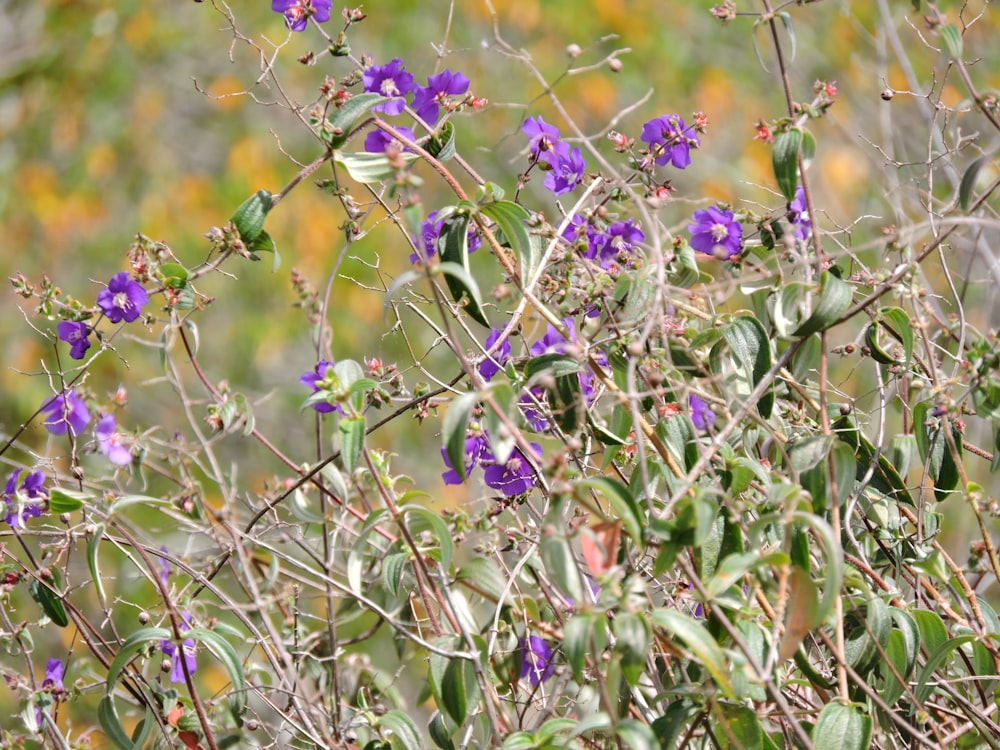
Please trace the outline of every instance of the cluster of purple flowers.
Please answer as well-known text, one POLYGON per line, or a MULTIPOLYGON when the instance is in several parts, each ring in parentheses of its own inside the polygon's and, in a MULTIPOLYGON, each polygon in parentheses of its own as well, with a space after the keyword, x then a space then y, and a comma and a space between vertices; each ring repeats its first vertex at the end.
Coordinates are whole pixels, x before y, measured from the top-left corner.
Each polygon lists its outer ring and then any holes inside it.
POLYGON ((46 475, 40 470, 28 474, 19 485, 18 481, 23 470, 18 468, 8 477, 3 496, 5 506, 3 520, 10 526, 14 528, 23 527, 28 518, 39 517, 42 513, 48 494, 44 486, 46 475))
POLYGON ((602 268, 608 269, 614 266, 631 266, 631 256, 637 246, 645 239, 645 235, 633 219, 615 222, 602 229, 578 214, 572 217, 571 222, 563 233, 563 237, 572 246, 582 245, 581 255, 586 258, 598 261, 602 268))
POLYGON ((538 164, 546 173, 544 183, 545 187, 557 195, 572 191, 582 180, 587 166, 579 148, 572 148, 566 143, 562 141, 560 132, 556 127, 545 122, 541 116, 524 120, 521 130, 529 139, 529 150, 532 164, 538 164))
MULTIPOLYGON (((438 211, 434 210, 427 217, 421 224, 421 236, 413 240, 419 251, 410 255, 410 262, 415 263, 428 260, 437 255, 438 243, 444 224, 445 218, 438 218, 438 211)), ((468 232, 468 252, 475 252, 481 245, 481 240, 471 223, 468 232)))
MULTIPOLYGON (((402 114, 407 105, 407 99, 412 93, 411 106, 420 121, 431 128, 439 121, 442 109, 449 110, 454 97, 461 97, 462 102, 466 99, 470 81, 463 73, 447 69, 428 77, 426 85, 417 84, 412 74, 407 71, 401 58, 395 58, 385 65, 371 65, 362 72, 362 81, 365 92, 380 94, 390 99, 372 108, 373 112, 381 112, 389 116, 402 114)), ((393 139, 385 133, 375 130, 366 136, 365 149, 370 152, 384 152, 393 139)), ((412 140, 416 139, 412 130, 399 126, 400 133, 412 140)))
MULTIPOLYGON (((149 302, 148 292, 138 282, 131 280, 128 273, 122 272, 114 275, 106 288, 100 291, 97 297, 97 304, 111 323, 125 322, 130 323, 137 319, 141 313, 142 307, 149 302)), ((60 339, 70 344, 70 356, 74 359, 82 359, 91 345, 89 336, 93 329, 87 323, 78 321, 61 321, 56 328, 60 339)))
MULTIPOLYGON (((91 414, 85 402, 76 393, 75 389, 70 389, 49 399, 42 407, 41 411, 45 417, 43 424, 52 435, 63 435, 68 432, 74 436, 81 435, 84 429, 91 419, 91 414)), ((111 414, 100 414, 95 429, 95 435, 99 452, 116 465, 123 466, 132 462, 132 454, 124 444, 121 434, 117 432, 116 418, 111 414)))
MULTIPOLYGON (((513 497, 527 493, 534 486, 536 479, 530 462, 521 449, 515 447, 505 463, 498 462, 490 448, 488 431, 473 423, 465 442, 465 475, 469 476, 470 472, 477 466, 482 466, 484 481, 487 486, 500 492, 507 497, 513 497)), ((441 451, 447 471, 443 472, 442 478, 446 484, 462 484, 461 477, 452 465, 443 447, 441 451)), ((537 443, 531 443, 530 447, 536 458, 542 457, 542 449, 537 443)))
POLYGON ((332 5, 332 0, 272 0, 272 11, 283 14, 287 26, 291 31, 298 32, 304 31, 310 18, 319 23, 324 23, 330 20, 332 5))

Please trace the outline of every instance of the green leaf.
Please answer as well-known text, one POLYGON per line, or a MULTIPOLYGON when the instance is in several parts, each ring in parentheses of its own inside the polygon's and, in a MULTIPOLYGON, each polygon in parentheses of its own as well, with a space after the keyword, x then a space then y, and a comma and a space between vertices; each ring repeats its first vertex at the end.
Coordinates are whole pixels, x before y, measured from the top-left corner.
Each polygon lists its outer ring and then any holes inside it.
POLYGON ((824 706, 811 733, 814 750, 869 750, 873 728, 873 723, 870 717, 866 715, 858 704, 845 704, 838 702, 832 702, 824 706))
POLYGON ((102 607, 107 607, 106 595, 101 574, 100 574, 98 557, 100 544, 104 534, 105 528, 103 524, 96 524, 92 533, 87 540, 87 555, 88 565, 97 594, 102 607))
POLYGON ((125 731, 115 709, 113 698, 110 694, 106 694, 99 702, 98 711, 98 722, 109 738, 119 750, 135 750, 135 746, 131 739, 125 731))
POLYGON ((261 189, 251 196, 241 204, 230 219, 239 233, 241 239, 249 248, 262 233, 266 217, 273 205, 272 195, 269 191, 261 189))
MULTIPOLYGON (((45 614, 55 624, 60 627, 65 627, 70 623, 64 606, 60 597, 48 583, 44 583, 36 578, 32 578, 28 587, 31 597, 38 603, 45 614)), ((61 576, 57 568, 51 568, 52 586, 61 588, 61 576)))
POLYGON ((473 557, 460 568, 457 575, 457 580, 468 585, 472 589, 491 599, 494 603, 498 602, 503 594, 507 582, 505 577, 497 565, 480 557, 473 557))
POLYGON ((608 477, 598 476, 580 480, 574 484, 574 491, 588 488, 598 491, 608 499, 618 518, 622 520, 624 530, 632 539, 639 549, 644 545, 644 514, 626 485, 615 479, 608 477))
POLYGON ((921 669, 919 675, 916 688, 914 692, 917 701, 922 704, 926 701, 937 686, 938 681, 935 674, 954 651, 967 643, 974 642, 978 637, 974 634, 971 633, 959 636, 952 636, 935 650, 931 651, 927 661, 921 669))
POLYGON ((369 184, 383 182, 394 178, 401 169, 400 162, 405 166, 417 160, 417 155, 410 152, 404 151, 391 160, 383 153, 375 153, 361 152, 349 153, 337 152, 334 157, 334 161, 345 169, 350 177, 355 181, 362 184, 369 184))
POLYGON ((387 555, 384 559, 382 567, 383 581, 387 589, 394 598, 398 598, 400 593, 400 587, 402 579, 409 557, 407 553, 395 553, 387 555))
POLYGON ((467 478, 465 464, 465 443, 469 426, 469 420, 473 409, 479 400, 479 395, 474 391, 470 391, 456 397, 449 403, 443 420, 442 433, 443 447, 453 469, 463 481, 467 478))
POLYGON ((823 540, 824 565, 822 569, 826 577, 823 594, 816 617, 823 622, 834 609, 835 600, 840 596, 844 575, 843 551, 831 527, 822 519, 812 514, 796 510, 793 514, 793 520, 811 527, 816 536, 823 540))
POLYGON ((157 272, 160 279, 165 287, 177 289, 185 286, 189 275, 188 270, 182 265, 175 263, 164 263, 159 265, 157 272))
POLYGON ((231 706, 235 716, 240 717, 246 712, 248 694, 246 679, 239 659, 233 647, 220 635, 216 632, 205 628, 197 627, 184 632, 183 639, 192 639, 205 645, 208 649, 224 667, 232 685, 231 706))
MULTIPOLYGON (((452 532, 438 513, 424 506, 415 504, 407 504, 399 507, 399 516, 402 517, 406 514, 411 514, 415 516, 433 532, 433 538, 440 546, 440 562, 445 571, 450 571, 454 550, 454 542, 452 532)), ((417 531, 418 529, 411 527, 411 531, 417 531)))
POLYGON ((461 725, 466 720, 469 698, 474 704, 478 699, 478 688, 472 663, 465 659, 454 658, 449 660, 441 682, 441 691, 444 708, 457 725, 461 725))
POLYGON ((758 552, 730 554, 723 558, 715 568, 714 575, 706 584, 706 595, 709 600, 717 598, 726 592, 749 572, 761 566, 788 563, 788 557, 782 553, 763 555, 758 552))
POLYGON ((635 687, 643 675, 649 648, 651 637, 649 626, 644 617, 632 612, 619 613, 612 623, 616 638, 615 649, 621 656, 621 665, 623 674, 629 685, 635 687))
POLYGON ((797 48, 797 41, 791 17, 789 13, 783 11, 777 14, 781 21, 790 40, 791 45, 788 60, 790 62, 795 60, 797 48))
POLYGON ((345 144, 352 130, 362 117, 366 116, 374 106, 386 101, 386 97, 376 93, 369 92, 352 96, 337 109, 330 121, 329 127, 322 130, 321 135, 327 142, 332 149, 339 149, 345 144))
POLYGON ((418 729, 410 717, 400 709, 391 709, 376 720, 376 724, 392 732, 391 741, 394 750, 423 750, 423 744, 418 729))
POLYGON ((736 699, 729 676, 730 672, 723 650, 702 624, 675 610, 660 608, 653 611, 652 618, 654 624, 685 643, 694 655, 698 663, 706 669, 726 696, 732 699, 736 699))
POLYGON ((82 509, 87 503, 94 501, 94 496, 90 493, 82 492, 60 488, 52 488, 49 493, 49 508, 51 512, 59 514, 71 512, 82 509))
POLYGON ((438 269, 446 274, 446 282, 455 302, 461 304, 464 297, 466 301, 466 310, 473 319, 489 328, 489 324, 480 309, 482 304, 481 294, 469 268, 468 233, 470 218, 467 212, 452 211, 444 220, 437 243, 439 255, 442 262, 438 269), (449 271, 446 267, 454 266, 460 268, 461 272, 454 268, 449 271))
POLYGON ((173 503, 169 500, 164 498, 159 498, 143 495, 127 495, 119 498, 112 503, 108 510, 108 516, 119 513, 123 510, 134 505, 141 505, 145 507, 173 507, 173 503))
POLYGON ((651 728, 647 725, 635 719, 625 719, 618 722, 615 728, 615 737, 631 750, 659 750, 659 746, 651 728))
POLYGON ((143 650, 147 644, 154 641, 171 640, 174 634, 168 629, 151 627, 142 629, 134 633, 123 642, 109 668, 106 683, 106 695, 110 696, 114 689, 122 672, 139 652, 143 650))
POLYGON ((961 58, 963 49, 963 39, 957 27, 953 24, 949 23, 938 28, 938 33, 944 44, 944 49, 949 60, 958 62, 961 58))
POLYGON ((546 571, 562 592, 575 602, 583 602, 584 598, 580 573, 569 541, 562 534, 555 533, 548 535, 543 535, 540 544, 541 557, 546 571))
MULTIPOLYGON (((760 321, 751 316, 738 316, 723 328, 723 335, 734 355, 738 360, 752 386, 756 387, 770 370, 772 363, 769 337, 760 321)), ((756 406, 761 416, 766 419, 770 417, 774 402, 774 390, 768 389, 760 398, 756 406)))
POLYGON ((902 364, 907 363, 912 355, 913 343, 913 333, 909 323, 909 317, 902 309, 893 307, 886 307, 880 309, 880 315, 870 323, 865 332, 865 342, 870 351, 870 356, 877 362, 881 364, 902 364), (886 328, 891 334, 903 344, 905 357, 902 361, 889 353, 881 344, 879 333, 882 327, 886 328))
POLYGON ((968 212, 972 199, 972 195, 978 181, 979 174, 983 166, 990 160, 991 156, 987 154, 983 154, 972 162, 964 173, 960 184, 959 193, 959 205, 963 211, 968 212))
POLYGON ((887 660, 880 668, 885 680, 885 686, 882 693, 883 700, 892 708, 904 692, 905 684, 915 667, 920 647, 920 634, 915 619, 903 610, 893 607, 890 612, 895 625, 885 649, 887 660), (892 665, 904 682, 899 681, 887 664, 892 665))
POLYGON ((701 715, 699 711, 686 700, 680 699, 669 702, 663 714, 652 722, 651 726, 661 749, 672 750, 677 747, 678 742, 687 731, 689 726, 694 718, 701 715))
MULTIPOLYGON (((947 499, 959 483, 960 475, 955 456, 949 447, 943 429, 944 421, 930 418, 927 414, 933 404, 924 400, 914 408, 914 429, 921 456, 927 467, 928 474, 934 485, 936 498, 939 502, 947 499)), ((952 433, 959 462, 963 452, 961 432, 953 425, 952 433)))
POLYGON ((442 162, 452 159, 456 153, 456 130, 454 124, 450 120, 446 121, 433 133, 424 146, 425 150, 439 161, 442 162))
POLYGON ((584 405, 578 373, 583 369, 580 363, 568 355, 556 353, 547 353, 529 360, 524 371, 529 381, 544 373, 554 378, 554 385, 547 389, 550 409, 553 417, 565 433, 574 433, 579 426, 584 405))
POLYGON ((592 631, 597 624, 594 615, 589 613, 580 613, 575 615, 564 624, 562 649, 578 683, 582 684, 584 667, 586 663, 586 655, 590 652, 592 631))
POLYGON ((435 272, 445 275, 447 284, 455 302, 461 306, 475 321, 488 328, 490 324, 481 310, 482 302, 481 292, 475 280, 469 272, 459 264, 451 262, 442 262, 435 268, 435 272))
POLYGON ((440 711, 435 711, 429 723, 428 728, 429 735, 436 746, 442 750, 455 750, 455 746, 450 737, 451 732, 447 728, 442 715, 440 711))
POLYGON ((794 200, 798 183, 798 157, 802 146, 803 134, 799 128, 791 128, 775 136, 772 153, 772 166, 779 189, 788 202, 794 200))
POLYGON ((494 221, 503 233, 512 250, 518 255, 521 278, 527 281, 534 273, 540 260, 540 249, 537 243, 533 242, 525 221, 531 218, 531 213, 519 204, 509 201, 497 201, 480 205, 480 212, 494 221))
POLYGON ((272 237, 265 231, 261 231, 257 237, 252 242, 247 245, 251 260, 260 260, 256 253, 265 252, 273 253, 272 274, 280 268, 281 260, 274 241, 272 237))
POLYGON ((712 728, 722 750, 762 750, 764 734, 759 721, 755 712, 746 706, 727 703, 720 703, 712 714, 712 728))
POLYGON ((796 329, 792 335, 798 337, 805 337, 817 332, 825 330, 833 325, 850 306, 853 298, 853 290, 851 286, 829 271, 822 271, 819 282, 819 298, 809 318, 796 329))
POLYGON ((846 613, 844 620, 845 639, 844 656, 858 674, 865 678, 878 664, 881 652, 884 652, 889 640, 892 628, 892 620, 887 606, 877 597, 872 596, 865 604, 846 613))
POLYGON ((341 461, 346 472, 351 473, 358 464, 363 449, 365 434, 365 419, 363 415, 352 417, 347 417, 340 419, 338 427, 341 446, 341 461))

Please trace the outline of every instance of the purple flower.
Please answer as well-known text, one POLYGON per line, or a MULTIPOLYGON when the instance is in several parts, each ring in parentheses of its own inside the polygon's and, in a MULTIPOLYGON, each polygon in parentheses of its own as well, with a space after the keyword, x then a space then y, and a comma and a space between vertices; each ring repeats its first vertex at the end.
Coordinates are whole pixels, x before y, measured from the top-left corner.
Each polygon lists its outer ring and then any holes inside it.
MULTIPOLYGON (((474 468, 481 463, 494 460, 489 447, 488 435, 483 431, 475 430, 476 434, 467 437, 465 443, 465 474, 467 478, 474 468)), ((448 470, 442 474, 442 478, 446 484, 453 485, 462 484, 463 481, 451 463, 444 448, 441 451, 444 462, 448 470)))
POLYGON ((550 645, 540 636, 532 635, 527 638, 521 640, 521 661, 520 678, 528 678, 532 686, 536 687, 550 678, 554 670, 553 657, 553 651, 550 645))
MULTIPOLYGON (((197 667, 195 652, 196 647, 193 639, 188 638, 183 641, 180 650, 173 641, 161 640, 161 652, 171 660, 171 666, 170 681, 176 683, 185 683, 184 668, 181 663, 182 654, 189 674, 194 674, 197 667)), ((182 633, 191 629, 191 617, 190 613, 184 613, 179 628, 182 633)))
MULTIPOLYGON (((299 380, 300 384, 308 387, 312 389, 313 393, 317 393, 324 389, 324 382, 332 373, 334 365, 330 362, 321 359, 312 372, 307 372, 301 375, 299 380)), ((323 401, 318 401, 309 405, 316 411, 322 413, 328 413, 339 409, 339 406, 323 401)))
POLYGON ((41 410, 46 416, 44 425, 53 435, 64 435, 69 428, 74 435, 79 435, 90 420, 90 415, 85 403, 77 397, 74 390, 70 389, 63 394, 59 394, 48 401, 42 406, 41 410))
MULTIPOLYGON (((487 381, 491 380, 494 375, 501 369, 511 354, 511 346, 509 336, 492 355, 486 357, 479 365, 479 371, 482 377, 487 381)), ((489 351, 500 337, 505 329, 493 329, 491 333, 484 344, 484 348, 489 351)))
POLYGON ((545 122, 541 116, 525 119, 521 128, 522 132, 529 137, 529 150, 534 161, 540 159, 541 154, 552 151, 561 139, 560 131, 555 127, 545 122))
POLYGON ((56 658, 47 659, 45 674, 42 684, 43 689, 49 688, 53 692, 61 692, 65 690, 63 683, 64 667, 61 660, 56 658))
POLYGON ((654 159, 655 163, 661 166, 671 163, 675 168, 684 169, 690 164, 690 148, 700 146, 700 140, 696 134, 694 126, 686 127, 682 119, 676 114, 660 116, 643 124, 641 139, 649 145, 650 154, 654 159))
POLYGON ((113 464, 122 466, 132 463, 132 456, 130 450, 122 444, 121 437, 116 431, 116 419, 111 413, 107 415, 99 415, 98 422, 95 428, 95 434, 97 439, 99 451, 109 459, 113 464))
POLYGON ((9 526, 16 528, 22 528, 29 517, 40 517, 48 493, 43 486, 46 479, 45 474, 40 470, 30 473, 18 487, 18 480, 23 470, 17 468, 9 477, 6 484, 3 497, 6 505, 6 512, 3 519, 9 526))
MULTIPOLYGON (((382 153, 386 151, 390 144, 397 144, 401 150, 403 145, 387 133, 377 128, 374 128, 368 132, 364 143, 365 151, 372 153, 382 153)), ((416 141, 417 139, 413 131, 405 127, 395 127, 396 130, 411 141, 416 141)))
POLYGON ((90 328, 85 322, 63 321, 57 325, 57 330, 59 338, 71 345, 70 356, 74 359, 79 360, 83 358, 86 352, 91 346, 89 339, 90 328))
POLYGON ((556 195, 560 195, 572 190, 579 184, 583 177, 587 166, 579 148, 570 148, 566 143, 557 143, 553 150, 545 153, 539 159, 540 163, 548 165, 549 169, 544 180, 544 185, 556 195))
POLYGON ((422 120, 429 125, 435 124, 439 117, 439 105, 448 96, 455 96, 465 94, 469 87, 470 83, 469 79, 460 72, 455 72, 447 69, 437 74, 429 76, 426 87, 416 86, 412 106, 422 120))
POLYGON ((703 431, 709 429, 714 423, 716 418, 714 413, 710 408, 707 402, 694 394, 690 394, 688 398, 688 402, 691 420, 696 428, 703 431))
MULTIPOLYGON (((66 691, 63 683, 64 667, 60 659, 48 659, 46 666, 44 678, 41 685, 41 689, 53 695, 59 695, 66 691)), ((42 711, 39 705, 35 705, 34 710, 36 725, 40 729, 43 725, 43 720, 42 711)), ((46 699, 45 706, 50 705, 51 699, 46 699)))
POLYGON ((147 292, 139 283, 131 280, 127 272, 120 272, 112 277, 107 288, 98 293, 97 302, 112 323, 117 323, 121 321, 132 322, 140 315, 142 306, 148 303, 149 299, 147 292))
POLYGON ((811 234, 812 228, 804 193, 802 186, 800 184, 797 188, 794 200, 789 205, 789 219, 795 230, 796 239, 805 242, 811 234))
POLYGON ((624 222, 617 222, 608 227, 603 233, 594 233, 591 237, 591 251, 600 256, 602 268, 607 268, 618 262, 630 263, 628 256, 632 253, 635 247, 645 239, 645 235, 631 218, 624 222))
MULTIPOLYGON (((438 211, 432 211, 422 223, 421 228, 420 247, 423 257, 417 253, 410 253, 410 259, 411 263, 428 260, 437 254, 438 241, 446 219, 437 219, 438 211)), ((471 222, 468 232, 468 252, 475 252, 481 245, 481 241, 471 222)))
POLYGON ((373 112, 383 112, 387 115, 397 115, 402 113, 406 105, 405 96, 416 88, 412 74, 405 71, 403 60, 395 58, 387 64, 382 66, 372 65, 363 71, 362 78, 365 91, 377 93, 390 98, 390 101, 372 107, 373 112))
MULTIPOLYGON (((535 485, 535 475, 531 464, 519 448, 515 448, 506 463, 502 465, 495 463, 485 466, 484 473, 484 480, 487 486, 499 491, 508 497, 512 497, 527 493, 535 485)), ((537 443, 531 443, 532 452, 538 456, 542 456, 542 449, 537 443)))
POLYGON ((304 31, 311 16, 318 23, 329 22, 332 5, 332 0, 272 0, 272 11, 283 14, 287 26, 291 31, 298 32, 304 31))
POLYGON ((729 259, 739 254, 742 244, 742 226, 735 219, 732 211, 713 206, 707 209, 695 210, 692 223, 687 227, 691 235, 690 244, 694 249, 714 257, 729 259))

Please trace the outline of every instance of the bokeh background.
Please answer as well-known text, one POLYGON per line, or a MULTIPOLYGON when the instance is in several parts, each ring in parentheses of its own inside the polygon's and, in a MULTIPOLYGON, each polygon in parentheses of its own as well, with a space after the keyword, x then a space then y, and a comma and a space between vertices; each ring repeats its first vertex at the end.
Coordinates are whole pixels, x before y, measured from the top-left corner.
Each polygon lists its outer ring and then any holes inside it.
MULTIPOLYGON (((5 278, 19 272, 34 280, 45 272, 67 293, 91 304, 102 284, 126 266, 125 253, 137 232, 165 243, 190 267, 210 251, 204 233, 225 222, 242 200, 261 187, 276 192, 321 150, 262 74, 261 54, 239 37, 246 36, 274 62, 284 94, 294 102, 313 103, 324 76, 346 76, 351 66, 323 54, 323 41, 313 33, 290 35, 266 1, 141 3, 133 0, 0 0, 0 256, 5 278), (314 66, 296 61, 311 50, 317 54, 314 66)), ((710 125, 692 167, 675 177, 676 198, 664 212, 664 223, 683 228, 692 210, 711 200, 757 208, 781 206, 771 173, 769 147, 754 138, 754 123, 786 111, 773 60, 765 54, 766 74, 755 57, 751 19, 739 18, 724 28, 711 14, 708 0, 493 0, 497 28, 508 44, 530 56, 585 133, 596 133, 651 91, 650 98, 614 126, 637 139, 642 122, 660 114, 706 112, 710 125), (615 50, 625 49, 620 72, 598 63, 615 50), (566 77, 566 69, 590 65, 595 69, 566 77), (584 51, 571 61, 565 50, 572 43, 584 51)), ((953 147, 964 133, 986 130, 946 71, 909 0, 829 0, 788 10, 797 40, 789 75, 796 100, 809 101, 815 79, 835 81, 839 93, 828 117, 811 125, 819 146, 810 172, 825 228, 871 261, 883 251, 883 228, 923 220, 918 199, 951 201, 962 169, 993 142, 970 145, 936 175, 932 193, 927 195, 928 102, 937 99, 959 111, 938 116, 938 124, 953 147), (895 33, 879 31, 886 17, 895 33), (886 88, 904 93, 882 100, 886 88)), ((282 437, 284 449, 304 462, 315 457, 312 417, 302 413, 298 376, 316 363, 314 332, 296 303, 289 272, 295 267, 321 289, 344 245, 341 206, 307 181, 272 213, 267 226, 282 255, 281 269, 272 274, 269 261, 226 266, 238 279, 217 275, 198 284, 215 301, 203 320, 200 361, 212 381, 226 380, 254 402, 261 431, 282 437)), ((514 175, 524 167, 518 129, 525 116, 539 114, 564 127, 528 67, 498 50, 490 7, 479 0, 383 0, 365 7, 371 17, 350 31, 351 52, 383 63, 398 55, 420 81, 439 66, 463 71, 489 107, 457 116, 460 150, 480 173, 512 191, 514 175)), ((384 225, 355 244, 334 285, 330 318, 335 356, 397 361, 406 350, 383 322, 381 284, 408 267, 409 247, 384 225)), ((54 322, 40 318, 9 290, 0 295, 0 433, 8 437, 52 392, 43 367, 55 368, 54 322)), ((135 346, 121 359, 104 356, 87 383, 99 400, 127 381, 129 402, 122 427, 181 429, 174 392, 163 382, 155 347, 135 346)), ((969 323, 981 329, 998 326, 996 260, 969 246, 956 245, 954 266, 970 283, 965 310, 969 323)), ((396 453, 400 469, 432 484, 441 470, 426 459, 431 425, 419 432, 414 424, 375 439, 396 453)), ((1000 85, 996 20, 986 16, 969 30, 964 42, 978 82, 985 90, 1000 85)), ((251 440, 226 438, 249 487, 260 486, 281 468, 251 440)), ((46 454, 48 435, 35 426, 2 462, 23 461, 31 450, 46 454)), ((422 205, 429 211, 448 200, 428 171, 422 205)), ((839 377, 861 392, 874 388, 850 363, 839 377)), ((970 534, 961 524, 948 530, 954 548, 961 551, 970 534)), ((466 490, 440 488, 433 502, 453 502, 466 490)), ((969 1, 964 18, 973 19, 985 3, 969 1)), ((971 463, 973 472, 988 485, 985 462, 971 463)), ((986 445, 989 434, 970 432, 969 438, 986 445)), ((931 263, 927 283, 942 284, 931 263)), ((327 29, 335 35, 341 5, 327 29)), ((155 345, 159 328, 143 338, 155 345)))

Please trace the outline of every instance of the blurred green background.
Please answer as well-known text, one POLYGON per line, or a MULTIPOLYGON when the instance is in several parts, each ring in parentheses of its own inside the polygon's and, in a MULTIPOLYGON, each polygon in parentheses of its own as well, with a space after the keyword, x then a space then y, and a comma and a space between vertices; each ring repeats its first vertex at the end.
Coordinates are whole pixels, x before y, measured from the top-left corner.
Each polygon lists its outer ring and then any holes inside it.
MULTIPOLYGON (((279 190, 320 148, 262 75, 262 55, 235 35, 219 3, 74 0, 0 0, 0 237, 5 275, 49 276, 67 293, 91 304, 102 284, 126 266, 124 255, 137 232, 166 243, 188 267, 207 257, 209 227, 223 225, 239 203, 257 189, 279 190)), ((773 60, 765 53, 766 74, 755 59, 750 19, 723 26, 708 13, 714 2, 639 0, 494 0, 499 31, 514 48, 523 49, 550 83, 569 67, 596 64, 615 49, 628 48, 618 73, 605 66, 561 79, 554 90, 585 133, 596 133, 652 89, 651 99, 614 126, 637 139, 642 122, 660 114, 706 112, 710 125, 690 169, 674 175, 675 201, 662 212, 666 225, 684 228, 692 211, 715 199, 755 207, 778 208, 767 145, 753 139, 755 122, 786 111, 773 60), (571 62, 565 50, 573 42, 584 52, 571 62)), ((876 29, 883 6, 893 20, 921 91, 941 88, 942 60, 916 36, 922 22, 909 2, 829 1, 790 10, 798 49, 790 74, 795 99, 809 101, 815 79, 836 81, 839 96, 828 117, 811 125, 819 146, 810 174, 824 229, 851 228, 837 236, 871 262, 882 250, 881 229, 922 219, 918 193, 926 184, 927 123, 919 97, 899 95, 886 104, 879 92, 912 87, 888 37, 876 29), (873 143, 882 149, 910 167, 891 166, 873 143)), ((298 268, 321 290, 344 243, 342 209, 307 180, 267 220, 284 262, 276 274, 266 262, 226 264, 237 279, 213 275, 198 287, 216 300, 201 322, 201 364, 212 381, 225 380, 255 401, 258 425, 297 461, 314 460, 313 419, 297 410, 305 394, 297 378, 316 363, 315 343, 306 317, 295 309, 289 270, 298 268)), ((497 50, 489 9, 478 0, 371 3, 367 20, 350 31, 351 51, 383 63, 399 55, 420 82, 435 70, 438 49, 448 50, 440 66, 463 71, 489 107, 457 116, 460 150, 481 174, 512 191, 522 142, 517 129, 525 116, 538 114, 566 129, 527 67, 497 50)), ((5 357, 0 374, 0 431, 9 436, 51 392, 41 364, 54 368, 54 322, 40 319, 9 290, 0 296, 0 336, 5 357)), ((349 64, 323 55, 324 43, 314 32, 290 35, 267 1, 229 5, 238 30, 274 62, 285 96, 308 106, 324 78, 347 75, 349 64), (318 54, 312 67, 295 62, 310 49, 318 54)), ((165 434, 185 428, 173 391, 161 381, 155 347, 120 346, 131 370, 118 357, 104 356, 89 377, 88 388, 101 400, 127 382, 130 403, 121 420, 126 430, 162 424, 165 434)), ((398 335, 383 335, 382 294, 344 278, 334 281, 330 319, 335 357, 402 359, 404 350, 398 335)), ((408 266, 409 247, 386 225, 355 244, 341 274, 374 283, 370 264, 377 261, 385 282, 408 266)), ((998 325, 992 265, 959 245, 960 267, 972 282, 965 311, 970 323, 981 328, 998 325)), ((379 444, 396 452, 399 469, 433 483, 441 470, 426 455, 436 423, 378 436, 379 444)), ((226 438, 248 488, 257 489, 281 467, 251 440, 226 438)), ((964 37, 970 59, 992 54, 998 25, 986 17, 964 37)), ((856 395, 874 388, 872 374, 847 362, 836 375, 856 395)), ((449 197, 424 169, 424 210, 438 208, 449 197)), ((984 89, 999 84, 995 54, 972 68, 984 89)), ((946 131, 983 129, 975 115, 955 114, 946 131)), ((24 437, 23 446, 45 453, 48 436, 36 426, 24 437)), ((943 168, 935 186, 944 200, 960 174, 943 168)), ((965 97, 947 78, 941 98, 954 107, 965 97)), ((950 532, 959 551, 970 537, 960 528, 950 532)), ((956 159, 960 167, 979 155, 973 146, 956 159)), ((336 4, 328 32, 335 36, 341 7, 336 4)), ((969 439, 988 445, 988 435, 971 428, 969 439)), ((984 461, 969 465, 986 482, 984 461)), ((965 16, 971 18, 984 3, 971 2, 965 16)), ((161 329, 153 329, 144 339, 155 345, 161 329)), ((451 488, 448 503, 467 491, 451 488)))

